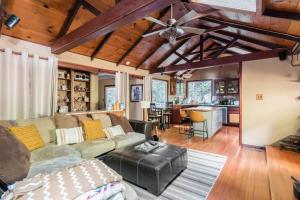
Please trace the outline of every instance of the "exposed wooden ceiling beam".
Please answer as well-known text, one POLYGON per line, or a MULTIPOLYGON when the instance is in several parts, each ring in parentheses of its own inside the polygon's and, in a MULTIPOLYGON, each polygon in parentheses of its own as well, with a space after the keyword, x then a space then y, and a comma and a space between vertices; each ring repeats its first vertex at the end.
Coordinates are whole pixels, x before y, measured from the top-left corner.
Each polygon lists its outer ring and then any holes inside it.
POLYGON ((91 59, 92 61, 101 50, 103 47, 111 37, 113 33, 112 31, 111 33, 110 33, 106 35, 105 36, 103 39, 98 45, 93 52, 91 56, 91 59))
POLYGON ((101 36, 111 32, 115 30, 119 27, 128 24, 144 17, 157 10, 162 9, 166 7, 179 1, 180 0, 141 0, 137 1, 133 0, 123 0, 119 4, 100 15, 68 34, 58 39, 52 43, 51 48, 53 53, 59 54, 69 50, 91 40, 95 39, 101 36))
MULTIPOLYGON (((143 38, 141 35, 138 40, 130 47, 122 57, 118 60, 117 65, 120 65, 122 62, 131 52, 143 39, 143 38)), ((157 19, 161 19, 170 11, 170 7, 168 7, 166 8, 162 11, 157 19)), ((155 23, 151 23, 151 24, 148 28, 143 34, 143 35, 148 33, 154 28, 156 24, 155 23)))
POLYGON ((80 0, 82 1, 82 5, 92 13, 96 16, 100 15, 101 13, 101 11, 100 11, 88 2, 85 0, 80 0))
MULTIPOLYGON (((255 52, 259 51, 259 50, 249 46, 244 45, 238 42, 236 42, 230 47, 236 47, 242 50, 244 50, 250 52, 255 52)), ((216 36, 212 35, 209 35, 209 38, 214 40, 216 42, 221 42, 222 44, 226 44, 230 42, 230 40, 216 36)))
POLYGON ((225 65, 229 64, 238 63, 246 61, 258 60, 263 59, 277 57, 279 52, 286 51, 286 49, 272 49, 274 50, 269 50, 258 52, 253 53, 236 55, 214 59, 210 59, 197 62, 188 63, 179 65, 170 65, 168 66, 150 70, 150 73, 162 73, 166 72, 179 71, 193 69, 207 68, 214 67, 221 65, 225 65))
POLYGON ((299 21, 300 19, 300 14, 295 12, 290 12, 274 10, 267 9, 263 11, 263 16, 265 16, 279 18, 290 20, 295 20, 299 21))
MULTIPOLYGON (((181 41, 177 42, 175 46, 164 56, 156 63, 157 68, 160 65, 167 59, 178 49, 182 47, 189 39, 188 39, 181 41)), ((159 48, 156 48, 154 52, 151 52, 150 56, 148 56, 135 68, 138 69, 143 65, 145 61, 149 59, 161 46, 157 47, 159 48)), ((164 43, 163 45, 165 45, 164 43)))
POLYGON ((219 51, 218 51, 211 56, 214 60, 215 59, 217 58, 227 50, 229 49, 227 48, 229 48, 238 40, 235 38, 231 40, 227 45, 222 48, 224 49, 222 49, 219 51))
MULTIPOLYGON (((185 52, 184 54, 187 54, 193 51, 198 48, 199 44, 198 43, 194 45, 190 48, 190 49, 185 52)), ((178 58, 174 60, 171 64, 171 65, 175 65, 181 61, 182 60, 179 56, 178 58)))
POLYGON ((276 31, 259 28, 252 26, 238 23, 234 22, 230 22, 222 19, 220 19, 213 17, 204 17, 200 19, 202 20, 218 24, 225 25, 231 27, 240 29, 252 32, 270 36, 279 38, 293 41, 298 42, 300 41, 300 37, 298 36, 285 33, 278 32, 276 31))
POLYGON ((200 35, 200 60, 203 60, 204 52, 204 44, 205 40, 204 42, 204 36, 202 35, 200 35))
POLYGON ((78 12, 78 11, 82 5, 83 0, 76 0, 75 4, 74 5, 70 11, 69 11, 68 15, 65 20, 63 25, 60 30, 57 36, 57 38, 59 38, 66 34, 68 31, 74 19, 78 12))
MULTIPOLYGON (((204 31, 203 35, 213 32, 214 32, 218 30, 220 30, 225 28, 228 26, 221 25, 219 26, 207 28, 205 32, 204 31)), ((189 33, 191 34, 187 34, 177 38, 177 42, 178 41, 186 39, 197 36, 200 36, 197 34, 189 33)))
POLYGON ((179 53, 175 51, 174 54, 176 55, 187 62, 192 62, 190 60, 183 55, 182 55, 179 53))

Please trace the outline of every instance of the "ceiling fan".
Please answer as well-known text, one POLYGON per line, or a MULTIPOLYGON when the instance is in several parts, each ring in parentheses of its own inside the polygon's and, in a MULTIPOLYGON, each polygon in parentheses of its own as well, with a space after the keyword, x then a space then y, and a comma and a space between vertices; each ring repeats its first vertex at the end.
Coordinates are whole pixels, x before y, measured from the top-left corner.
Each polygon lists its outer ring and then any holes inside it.
POLYGON ((161 21, 155 18, 149 16, 144 18, 145 19, 149 21, 153 22, 162 26, 166 28, 164 28, 159 30, 155 30, 149 33, 143 35, 143 37, 147 37, 159 34, 159 36, 168 40, 172 44, 176 43, 176 38, 180 37, 186 33, 191 33, 201 35, 207 30, 198 28, 183 26, 182 25, 192 20, 203 17, 203 15, 196 12, 196 11, 192 10, 177 20, 173 17, 173 5, 171 5, 171 18, 166 22, 161 21))

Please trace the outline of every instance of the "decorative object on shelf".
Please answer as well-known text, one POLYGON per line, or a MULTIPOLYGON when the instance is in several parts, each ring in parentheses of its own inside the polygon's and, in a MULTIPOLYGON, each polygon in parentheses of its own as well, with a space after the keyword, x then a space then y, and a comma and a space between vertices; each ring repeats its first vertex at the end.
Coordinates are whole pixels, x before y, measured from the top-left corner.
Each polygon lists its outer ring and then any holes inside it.
POLYGON ((61 113, 65 113, 69 112, 68 106, 60 106, 59 111, 61 113))
POLYGON ((131 85, 130 88, 130 92, 131 90, 130 95, 131 93, 130 98, 131 102, 140 102, 142 100, 143 96, 143 85, 141 84, 134 84, 136 85, 131 85))
POLYGON ((59 71, 58 74, 58 78, 65 78, 65 73, 63 71, 59 71))
POLYGON ((82 73, 76 73, 75 76, 74 80, 79 81, 87 81, 88 83, 89 79, 89 75, 82 73))

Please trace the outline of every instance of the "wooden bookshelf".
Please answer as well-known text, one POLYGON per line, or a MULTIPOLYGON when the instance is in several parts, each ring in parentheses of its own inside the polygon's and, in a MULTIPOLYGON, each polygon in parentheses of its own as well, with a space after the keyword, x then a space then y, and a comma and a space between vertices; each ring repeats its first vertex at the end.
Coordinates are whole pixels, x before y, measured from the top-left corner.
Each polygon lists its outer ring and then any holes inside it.
POLYGON ((58 107, 57 112, 63 111, 66 112, 75 112, 90 111, 91 107, 91 73, 89 72, 76 70, 65 68, 59 68, 58 75, 58 86, 57 91, 58 95, 57 102, 58 107))

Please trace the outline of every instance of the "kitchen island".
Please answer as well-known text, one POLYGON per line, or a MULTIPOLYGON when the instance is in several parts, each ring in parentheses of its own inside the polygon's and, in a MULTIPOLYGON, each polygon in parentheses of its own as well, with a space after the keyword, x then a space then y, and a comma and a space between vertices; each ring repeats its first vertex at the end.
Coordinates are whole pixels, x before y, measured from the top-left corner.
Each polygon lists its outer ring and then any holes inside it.
MULTIPOLYGON (((223 125, 223 111, 221 107, 200 106, 196 107, 185 108, 182 110, 191 111, 198 111, 202 112, 207 121, 208 131, 208 137, 211 137, 221 129, 223 125)), ((194 130, 203 130, 203 123, 194 123, 194 130)))

